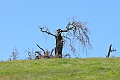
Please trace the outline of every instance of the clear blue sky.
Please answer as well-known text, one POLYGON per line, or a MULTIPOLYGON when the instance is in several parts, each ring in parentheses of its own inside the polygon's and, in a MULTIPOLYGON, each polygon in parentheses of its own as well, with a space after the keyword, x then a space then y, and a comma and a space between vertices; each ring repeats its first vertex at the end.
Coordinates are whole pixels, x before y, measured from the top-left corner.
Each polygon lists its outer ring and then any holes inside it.
POLYGON ((11 54, 14 47, 16 47, 20 54, 19 53, 20 58, 24 58, 29 56, 24 52, 29 48, 30 50, 34 49, 34 51, 39 50, 36 45, 36 43, 40 44, 44 49, 48 49, 51 50, 55 45, 54 38, 50 36, 51 37, 47 36, 47 40, 44 33, 43 35, 39 30, 37 26, 42 26, 46 25, 54 34, 56 29, 60 28, 64 29, 66 25, 71 18, 72 17, 77 17, 77 20, 82 21, 87 21, 90 23, 86 26, 89 28, 91 34, 90 36, 91 42, 92 40, 93 50, 88 55, 84 54, 80 54, 80 57, 105 57, 107 53, 109 44, 110 45, 111 43, 117 51, 111 54, 117 56, 115 57, 120 57, 120 36, 119 38, 120 30, 120 4, 120 0, 0 0, 0 59, 5 60, 7 60, 11 54))

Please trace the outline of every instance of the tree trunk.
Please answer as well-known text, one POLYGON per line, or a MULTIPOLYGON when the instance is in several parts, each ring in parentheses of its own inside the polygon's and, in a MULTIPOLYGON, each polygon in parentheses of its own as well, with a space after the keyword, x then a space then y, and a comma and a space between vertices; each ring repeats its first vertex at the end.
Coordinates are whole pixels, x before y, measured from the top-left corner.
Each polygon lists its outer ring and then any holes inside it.
POLYGON ((63 39, 61 35, 62 31, 61 33, 61 29, 58 29, 57 31, 57 35, 55 36, 56 40, 56 44, 55 53, 55 57, 58 58, 62 58, 62 54, 63 44, 63 39))

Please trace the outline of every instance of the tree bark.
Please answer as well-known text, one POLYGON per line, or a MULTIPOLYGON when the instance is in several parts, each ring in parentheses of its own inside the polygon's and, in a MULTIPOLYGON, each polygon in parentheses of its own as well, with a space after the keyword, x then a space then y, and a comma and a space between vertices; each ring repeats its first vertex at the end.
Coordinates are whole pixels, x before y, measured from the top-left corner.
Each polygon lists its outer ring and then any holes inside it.
POLYGON ((63 44, 63 39, 61 35, 62 32, 61 31, 63 30, 59 29, 57 31, 57 35, 55 36, 56 40, 56 44, 55 53, 55 57, 58 58, 62 58, 62 54, 63 44))

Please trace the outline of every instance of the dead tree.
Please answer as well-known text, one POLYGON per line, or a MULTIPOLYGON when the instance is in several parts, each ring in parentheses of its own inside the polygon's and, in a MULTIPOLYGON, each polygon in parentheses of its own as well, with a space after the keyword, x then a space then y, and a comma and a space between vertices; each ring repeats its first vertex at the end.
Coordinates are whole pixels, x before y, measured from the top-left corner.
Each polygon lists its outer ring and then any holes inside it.
POLYGON ((66 39, 70 41, 70 46, 72 51, 74 52, 75 51, 75 47, 72 46, 72 40, 73 38, 79 41, 83 46, 83 48, 86 48, 87 46, 91 48, 90 39, 89 41, 88 31, 89 31, 87 27, 85 26, 87 22, 80 22, 73 20, 73 21, 68 23, 66 27, 66 29, 57 29, 56 32, 58 33, 54 34, 52 33, 45 27, 39 27, 40 31, 49 35, 54 36, 56 40, 55 53, 55 57, 58 58, 62 58, 62 53, 63 47, 64 39, 66 39), (64 36, 62 36, 62 33, 66 33, 66 35, 64 36))
POLYGON ((115 51, 117 50, 113 48, 112 50, 112 44, 110 44, 108 52, 108 55, 105 57, 108 58, 110 57, 110 53, 115 51))

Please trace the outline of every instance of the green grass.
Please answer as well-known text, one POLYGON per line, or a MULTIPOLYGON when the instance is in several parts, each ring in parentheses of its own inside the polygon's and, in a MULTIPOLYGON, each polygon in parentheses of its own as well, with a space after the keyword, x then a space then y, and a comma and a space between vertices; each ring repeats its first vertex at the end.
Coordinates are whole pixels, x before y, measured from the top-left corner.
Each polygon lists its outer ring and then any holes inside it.
POLYGON ((32 60, 28 60, 14 61, 0 62, 0 80, 120 80, 120 58, 107 58, 109 59, 103 58, 88 58, 84 59, 83 58, 79 59, 50 59, 32 60))

